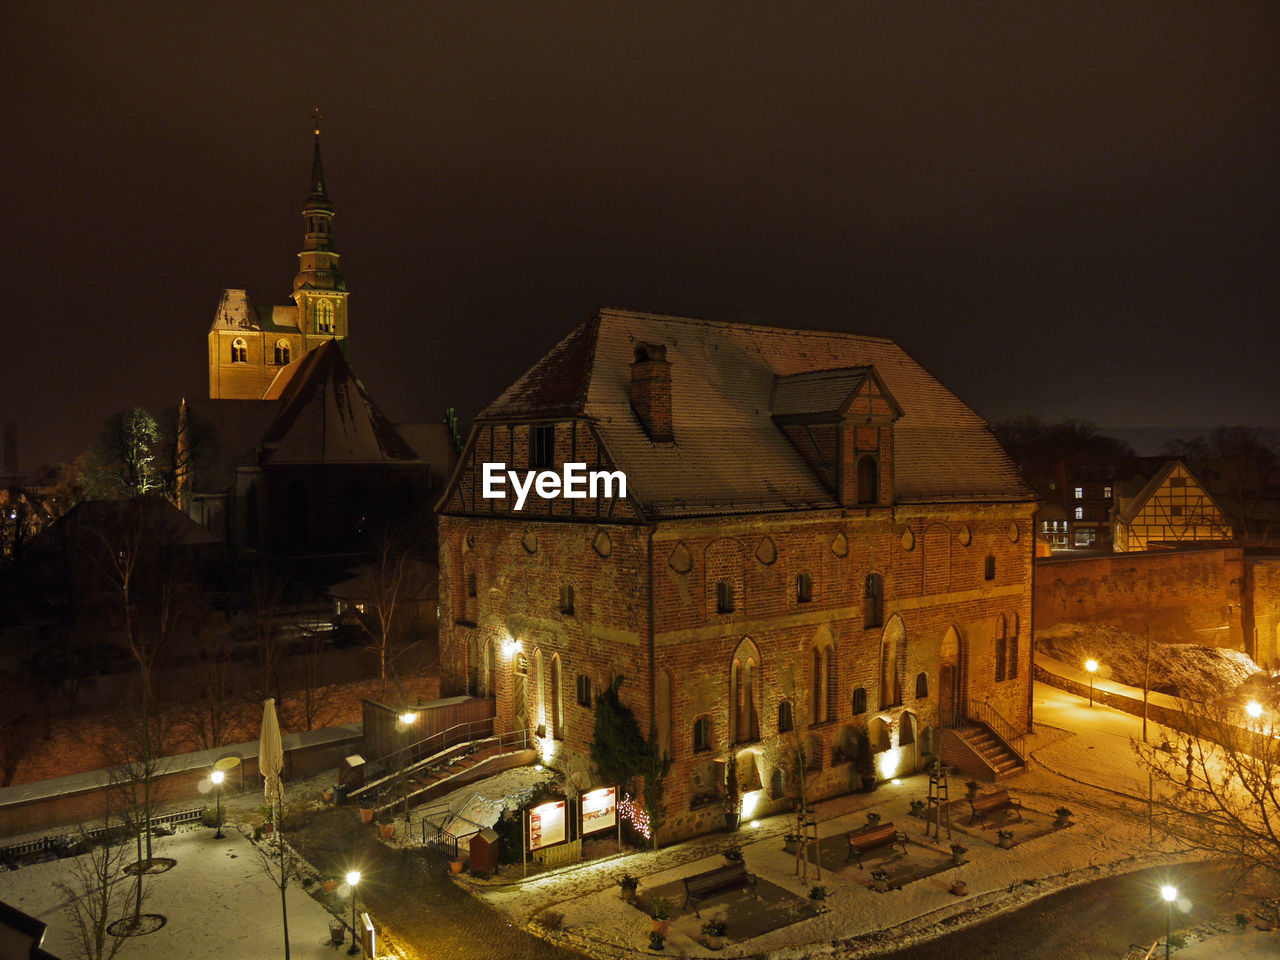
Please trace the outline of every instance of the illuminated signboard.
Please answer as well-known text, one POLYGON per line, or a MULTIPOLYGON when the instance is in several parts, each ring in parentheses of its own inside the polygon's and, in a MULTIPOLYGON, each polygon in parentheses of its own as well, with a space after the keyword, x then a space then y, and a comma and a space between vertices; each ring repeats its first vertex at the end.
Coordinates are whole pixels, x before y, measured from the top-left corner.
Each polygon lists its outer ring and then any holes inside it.
POLYGON ((617 823, 616 787, 607 787, 583 794, 581 802, 582 820, 582 834, 586 834, 614 827, 617 823))
POLYGON ((529 847, 531 851, 564 842, 566 838, 566 803, 562 800, 543 804, 531 810, 529 816, 529 847))

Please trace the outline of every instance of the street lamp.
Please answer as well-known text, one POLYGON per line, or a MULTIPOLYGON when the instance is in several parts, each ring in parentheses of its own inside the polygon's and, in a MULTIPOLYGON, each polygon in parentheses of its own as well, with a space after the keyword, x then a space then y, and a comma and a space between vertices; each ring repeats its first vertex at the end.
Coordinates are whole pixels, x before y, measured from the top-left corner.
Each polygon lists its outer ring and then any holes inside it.
POLYGON ((356 898, 357 886, 361 878, 361 873, 357 870, 351 870, 346 875, 346 881, 351 891, 352 915, 352 944, 348 951, 349 956, 359 953, 356 907, 356 898))
POLYGON ((1170 954, 1171 912, 1173 903, 1177 896, 1177 889, 1170 885, 1164 885, 1161 889, 1161 895, 1166 903, 1166 960, 1169 960, 1170 954))
POLYGON ((217 804, 216 809, 216 821, 217 829, 215 835, 215 839, 223 839, 224 835, 221 828, 222 821, 221 812, 221 786, 225 778, 225 773, 221 770, 215 769, 210 776, 211 781, 215 787, 217 804))
POLYGON ((1090 686, 1089 706, 1093 707, 1093 676, 1096 672, 1098 668, 1098 663, 1095 659, 1090 659, 1085 662, 1085 667, 1089 674, 1090 686))
POLYGON ((1250 717, 1256 720, 1261 717, 1263 710, 1262 706, 1256 701, 1250 701, 1246 707, 1246 711, 1250 717))

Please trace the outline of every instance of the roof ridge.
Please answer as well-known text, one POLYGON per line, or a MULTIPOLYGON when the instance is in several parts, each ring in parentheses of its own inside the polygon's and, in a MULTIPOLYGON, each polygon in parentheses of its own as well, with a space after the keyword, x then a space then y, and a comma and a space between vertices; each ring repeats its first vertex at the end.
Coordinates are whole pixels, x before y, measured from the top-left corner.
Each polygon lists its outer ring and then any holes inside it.
POLYGON ((596 316, 602 317, 606 314, 623 317, 681 323, 691 325, 794 334, 825 336, 841 339, 847 339, 897 344, 892 338, 837 330, 825 330, 808 327, 791 327, 772 324, 751 323, 744 321, 721 320, 639 311, 616 307, 602 306, 596 310, 596 316))

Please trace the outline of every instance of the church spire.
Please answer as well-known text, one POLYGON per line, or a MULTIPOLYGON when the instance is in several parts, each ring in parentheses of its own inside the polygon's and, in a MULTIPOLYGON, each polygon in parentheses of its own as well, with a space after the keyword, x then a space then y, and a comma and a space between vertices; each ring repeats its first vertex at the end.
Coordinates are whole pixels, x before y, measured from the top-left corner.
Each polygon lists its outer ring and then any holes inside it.
POLYGON ((332 222, 336 212, 327 194, 320 148, 320 116, 318 108, 313 115, 314 141, 310 191, 302 212, 306 228, 303 249, 299 254, 299 271, 294 280, 294 292, 304 289, 345 291, 345 284, 338 268, 339 255, 333 250, 332 222))

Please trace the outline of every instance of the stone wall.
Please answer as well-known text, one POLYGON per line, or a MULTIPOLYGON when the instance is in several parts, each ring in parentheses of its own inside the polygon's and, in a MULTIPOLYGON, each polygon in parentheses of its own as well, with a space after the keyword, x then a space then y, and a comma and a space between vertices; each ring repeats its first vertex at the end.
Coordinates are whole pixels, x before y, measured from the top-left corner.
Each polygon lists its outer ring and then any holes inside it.
POLYGON ((1152 633, 1167 641, 1244 649, 1244 601, 1246 594, 1245 565, 1241 549, 1217 547, 1036 561, 1035 596, 1036 630, 1043 630, 1061 622, 1104 623, 1120 626, 1141 637, 1149 624, 1152 633))

